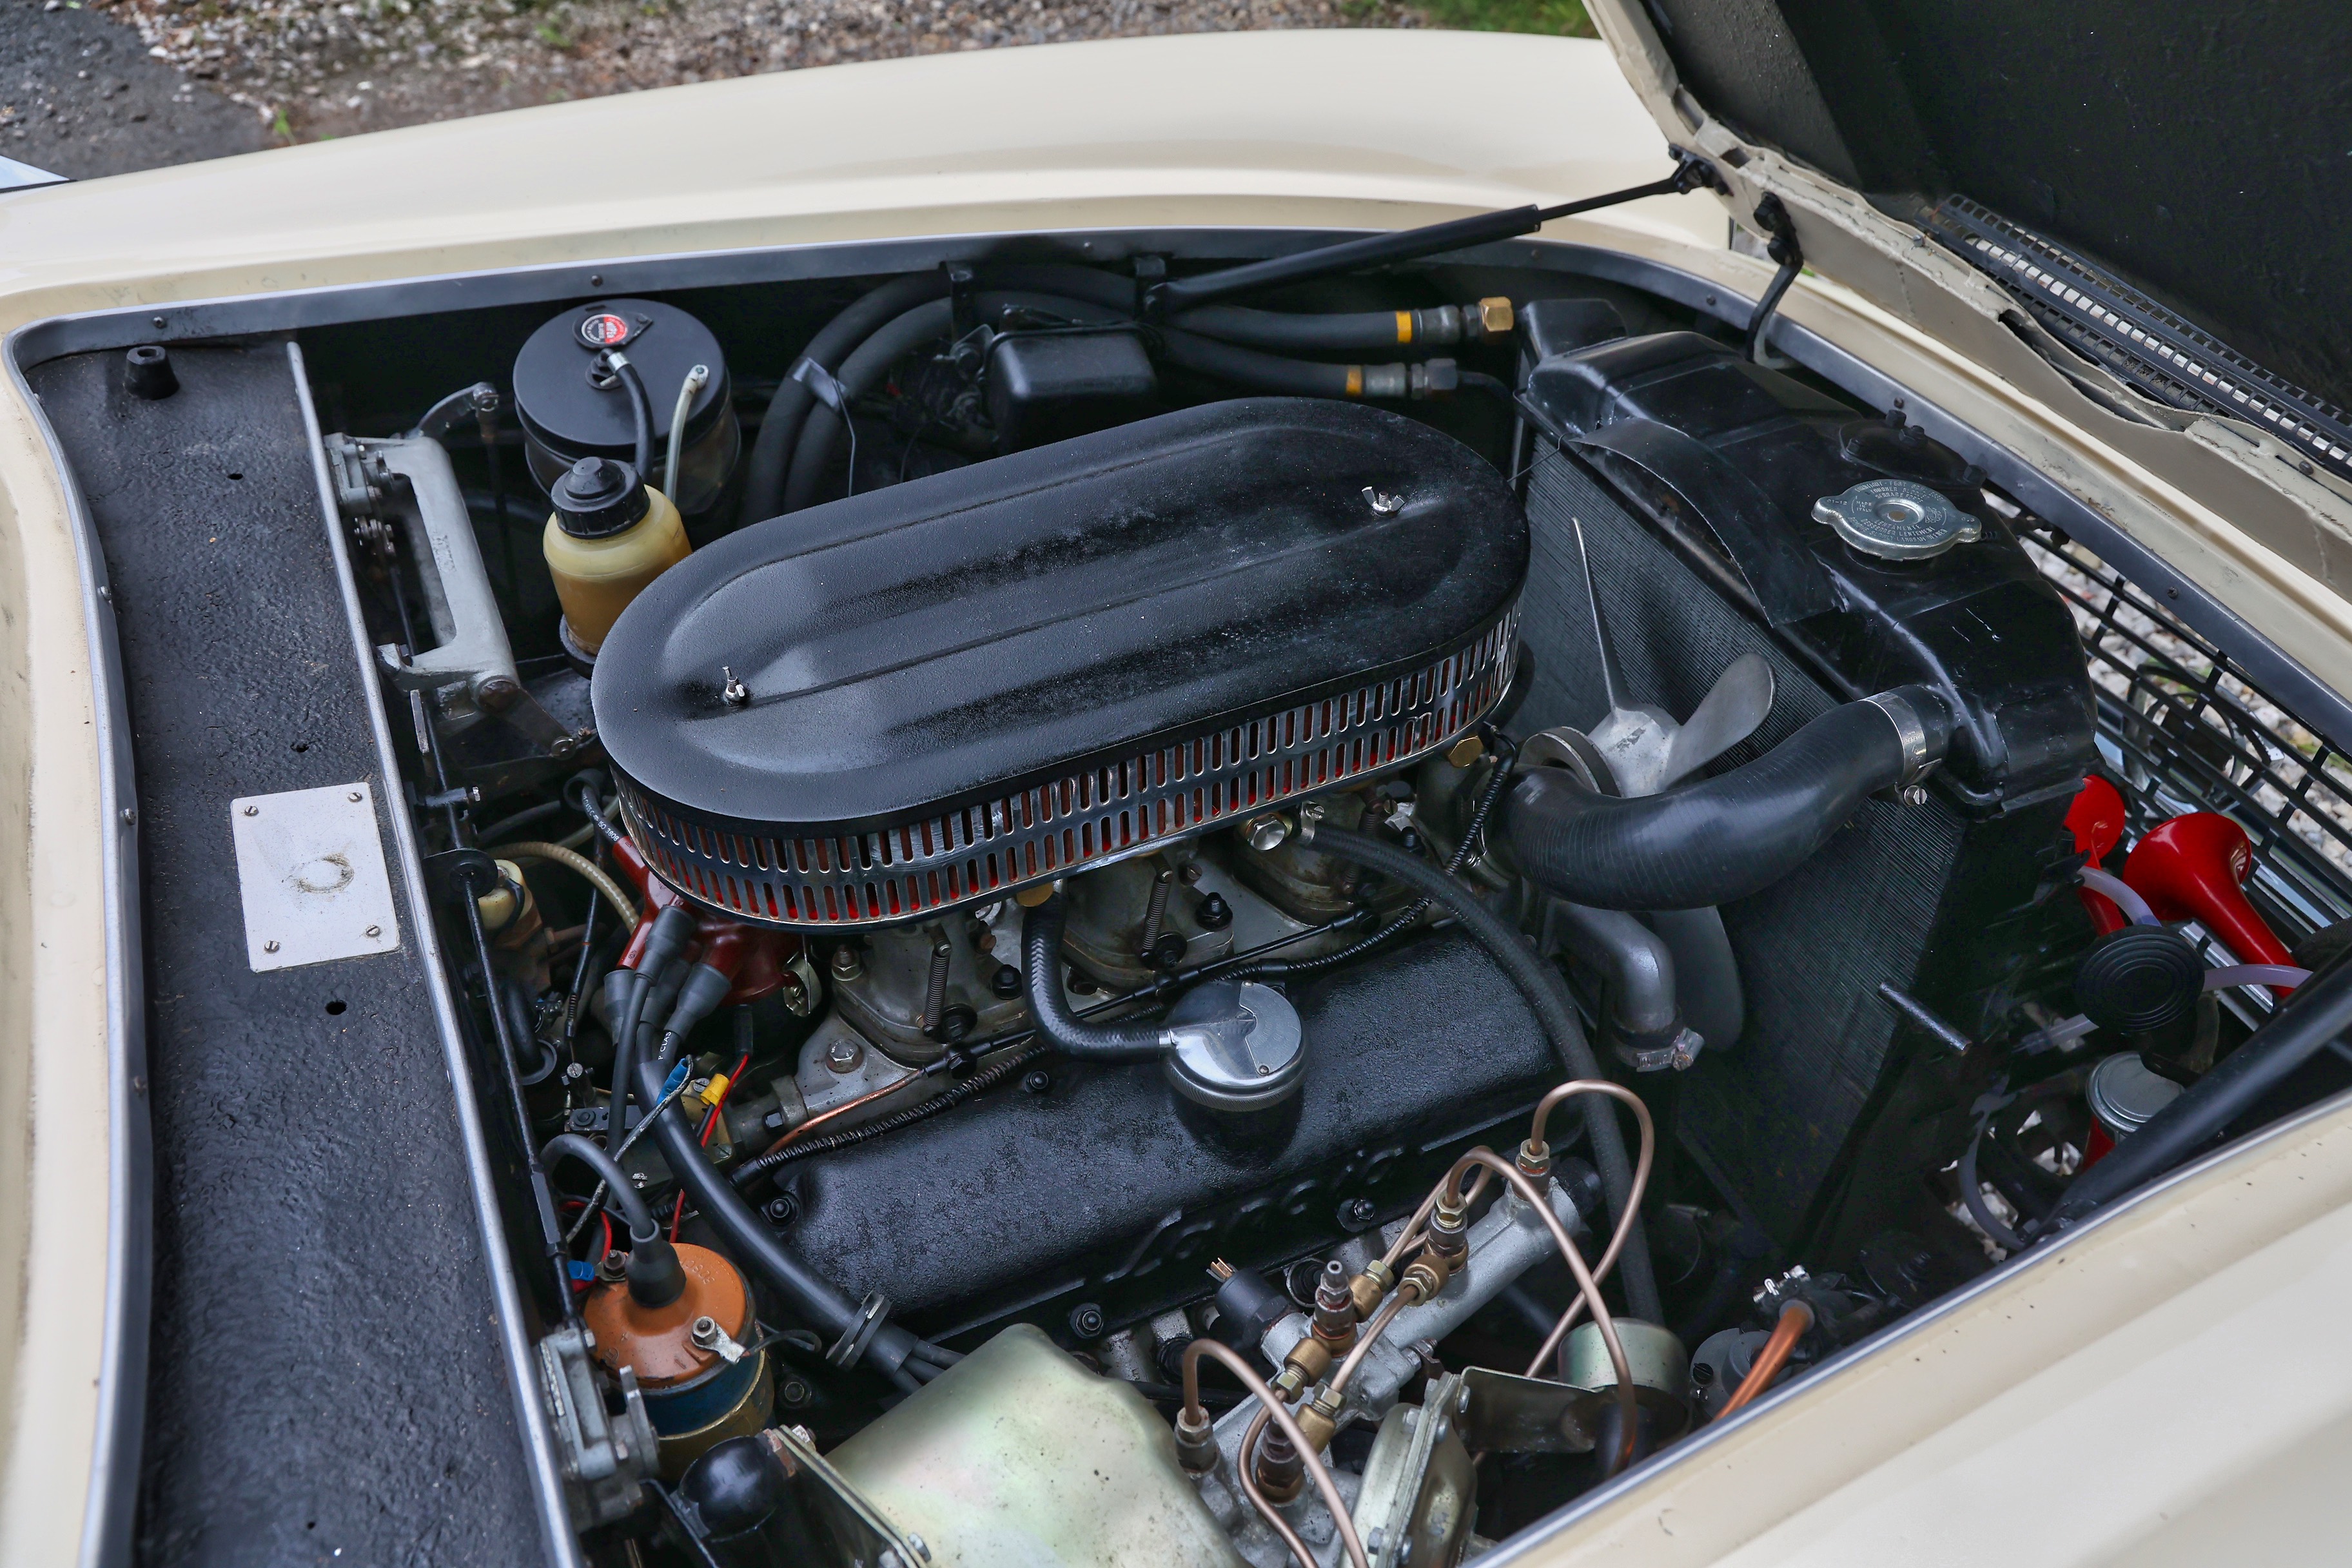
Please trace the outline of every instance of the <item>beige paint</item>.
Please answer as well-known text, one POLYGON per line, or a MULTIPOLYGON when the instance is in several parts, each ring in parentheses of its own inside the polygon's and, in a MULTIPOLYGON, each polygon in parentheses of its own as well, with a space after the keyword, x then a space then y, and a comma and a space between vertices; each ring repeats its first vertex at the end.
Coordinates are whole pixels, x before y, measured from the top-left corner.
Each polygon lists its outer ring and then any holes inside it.
POLYGON ((2339 1558, 2347 1502, 2327 1473, 2352 1453, 2352 1343, 2341 1331, 2341 1307, 2352 1278, 2352 1114, 2337 1105, 2116 1216, 2025 1271, 1911 1330, 1832 1381, 1790 1394, 1519 1560, 1564 1568, 1602 1563, 1897 1568, 1988 1563, 2062 1564, 2322 1562, 2339 1558))
MULTIPOLYGON (((1406 226, 1488 207, 1591 194, 1661 174, 1664 144, 1601 47, 1572 41, 1454 34, 1349 32, 1172 38, 1021 49, 793 73, 449 123, 0 199, 0 331, 55 315, 480 269, 906 236, 1144 225, 1406 226)), ((1880 1559, 1924 1562, 1990 1510, 1905 1548, 1865 1531, 1896 1527, 1977 1465, 2073 1518, 2100 1551, 2150 1525, 2143 1487, 2099 1523, 2033 1438, 2052 1428, 1990 1410, 2000 1391, 2183 1380, 2231 1427, 2256 1397, 2345 1452, 2352 1377, 2293 1405, 2265 1380, 2210 1389, 2214 1352, 2189 1327, 2242 1319, 2277 1367, 2321 1367, 2328 1347, 2302 1330, 2320 1282, 2345 1245, 2326 1216, 2352 1184, 2352 1137, 2340 1116, 2197 1184, 2188 1207, 2168 1202, 2077 1243, 2077 1262, 2043 1268, 1929 1329, 1934 1354, 1890 1353, 1780 1406, 1597 1519, 1577 1556, 1718 1562, 1734 1546, 1822 1562, 1868 1538, 1880 1559)), ((97 766, 83 625, 64 500, 29 411, 11 388, 0 410, 0 985, 14 1005, 0 1013, 0 1257, 16 1288, 0 1290, 0 1396, 8 1408, 0 1462, 0 1563, 46 1564, 72 1559, 92 1432, 105 1213, 104 973, 97 766)), ((2059 475, 2325 673, 2347 668, 2344 612, 2324 585, 2327 540, 2294 535, 2242 465, 2199 447, 2238 489, 2152 458, 2147 442, 1972 327, 1970 279, 1894 262, 1864 214, 1805 217, 1808 247, 1853 288, 1801 284, 1789 311, 2059 475)), ((1724 248, 1721 209, 1696 197, 1654 199, 1549 231, 1648 256, 1753 295, 1766 269, 1724 248)), ((2184 1512, 2175 1540, 2231 1527, 2216 1478, 2260 1450, 2261 1421, 2245 1419, 2243 1442, 2171 1432, 2184 1512)), ((2117 1440, 2165 1446, 2137 1405, 2117 1440)), ((1623 13, 1595 4, 1612 37, 1626 41, 1623 13)), ((1658 56, 1636 79, 1656 98, 1658 56)))

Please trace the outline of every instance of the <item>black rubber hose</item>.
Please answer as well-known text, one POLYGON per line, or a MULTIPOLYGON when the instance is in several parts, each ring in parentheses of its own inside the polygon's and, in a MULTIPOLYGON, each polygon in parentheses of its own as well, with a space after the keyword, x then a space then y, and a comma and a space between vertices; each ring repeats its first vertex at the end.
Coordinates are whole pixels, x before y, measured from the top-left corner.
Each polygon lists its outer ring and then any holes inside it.
MULTIPOLYGON (((1430 901, 1426 897, 1417 899, 1377 931, 1335 952, 1301 961, 1270 961, 1223 973, 1217 978, 1232 980, 1305 976, 1343 965, 1376 949, 1416 922, 1426 910, 1430 901)), ((1469 859, 1515 768, 1517 750, 1497 734, 1495 741, 1501 747, 1491 777, 1482 790, 1463 836, 1444 866, 1449 875, 1458 872, 1469 859)))
POLYGON ((1400 336, 1400 317, 1410 321, 1413 312, 1391 310, 1325 314, 1303 314, 1262 310, 1244 307, 1212 305, 1173 317, 1170 324, 1184 331, 1253 348, 1286 352, 1340 352, 1395 355, 1398 351, 1443 346, 1400 336))
POLYGON ((635 1187, 616 1160, 604 1149, 582 1135, 566 1132, 552 1137, 540 1151, 542 1168, 551 1168, 560 1158, 572 1157, 591 1167, 605 1185, 608 1201, 625 1215, 632 1242, 645 1242, 658 1234, 659 1226, 646 1198, 635 1187))
POLYGON ((1166 1047, 1165 1030, 1155 1023, 1096 1025, 1078 1020, 1068 1003, 1063 988, 1061 950, 1067 912, 1064 898, 1058 894, 1024 911, 1021 933, 1027 1002, 1037 1034, 1062 1054, 1074 1059, 1111 1063, 1140 1063, 1159 1060, 1166 1047))
MULTIPOLYGON (((1541 959, 1515 928, 1487 908, 1469 889, 1406 851, 1363 834, 1323 826, 1310 841, 1317 850, 1344 858, 1402 883, 1454 913, 1462 929, 1488 951, 1529 1002, 1567 1070, 1579 1079, 1605 1077, 1583 1032, 1562 975, 1541 959)), ((1583 1096, 1587 1127, 1612 1217, 1627 1233, 1620 1267, 1627 1304, 1633 1317, 1654 1323, 1661 1321, 1661 1303, 1640 1215, 1629 1211, 1633 1172, 1621 1129, 1604 1096, 1583 1096)))
MULTIPOLYGON (((1813 720, 1769 752, 1727 773, 1649 796, 1623 798, 1596 793, 1565 768, 1531 769, 1521 776, 1507 801, 1502 826, 1519 869, 1545 891, 1577 904, 1618 910, 1679 910, 1727 904, 1779 881, 1817 851, 1872 793, 1903 782, 1907 767, 1895 720, 1873 701, 1846 704, 1813 720)), ((1948 710, 1933 691, 1915 685, 1885 695, 1902 699, 1919 721, 1930 762, 1944 756, 1951 734, 1948 710)))
POLYGON ((2352 1030, 2352 965, 2343 965, 2300 988, 2284 1006, 2220 1063, 2071 1184, 2038 1234, 2045 1235, 2073 1223, 2192 1157, 2306 1062, 2352 1030))
POLYGON ((1339 398, 1361 397, 1361 367, 1345 364, 1323 363, 1282 357, 1223 342, 1185 331, 1164 329, 1159 333, 1165 359, 1181 368, 1262 391, 1279 394, 1339 398))
MULTIPOLYGON (((878 329, 844 359, 835 376, 846 403, 871 392, 903 357, 924 345, 945 338, 952 329, 952 305, 948 300, 935 300, 905 311, 878 329)), ((784 479, 781 511, 792 512, 814 504, 845 429, 841 416, 827 406, 812 406, 793 447, 784 479)), ((1048 311, 1084 322, 1107 322, 1118 319, 1118 312, 1070 298, 1018 291, 992 291, 980 295, 977 305, 987 314, 1010 307, 1048 311)))
MULTIPOLYGON (((860 1313, 858 1305, 788 1248, 707 1159, 691 1129, 673 1103, 657 1115, 652 1131, 666 1163, 733 1256, 769 1280, 808 1321, 827 1335, 839 1336, 852 1327, 860 1313)), ((909 1331, 887 1322, 875 1331, 865 1353, 883 1373, 895 1373, 906 1365, 919 1342, 909 1331)), ((657 1058, 637 1061, 635 1080, 640 1100, 648 1106, 659 1106, 667 1063, 657 1058)))
MULTIPOLYGON (((786 374, 772 395, 746 462, 746 477, 738 524, 745 527, 781 512, 788 462, 814 397, 807 384, 786 374)), ((943 273, 934 270, 896 278, 871 290, 840 312, 809 342, 802 355, 832 372, 850 352, 885 324, 910 308, 947 295, 949 285, 943 273)))
POLYGON ((633 363, 623 359, 614 367, 630 402, 634 430, 634 464, 638 479, 650 485, 655 437, 655 416, 650 399, 641 375, 633 363))

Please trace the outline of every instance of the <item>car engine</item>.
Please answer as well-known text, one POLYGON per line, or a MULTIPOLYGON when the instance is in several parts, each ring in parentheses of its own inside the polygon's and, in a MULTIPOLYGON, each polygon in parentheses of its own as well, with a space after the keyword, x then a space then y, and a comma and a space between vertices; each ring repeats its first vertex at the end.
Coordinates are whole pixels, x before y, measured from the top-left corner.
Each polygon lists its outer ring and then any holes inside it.
MULTIPOLYGON (((1152 288, 1223 262, 1036 241, 928 266, 532 295, 304 327, 288 360, 240 344, 58 358, 38 378, 62 421, 293 374, 432 911, 433 963, 454 1000, 572 1527, 594 1564, 1164 1564, 1452 1568, 1830 1363, 2089 1213, 2233 1058, 2250 1063, 2347 947, 2340 813, 2267 783, 2294 746, 2290 710, 1952 444, 1684 301, 1541 257, 1308 279, 1244 304, 1154 310, 1152 288)), ((2264 1083, 2300 1103, 2345 1076, 2319 1057, 2264 1083)))

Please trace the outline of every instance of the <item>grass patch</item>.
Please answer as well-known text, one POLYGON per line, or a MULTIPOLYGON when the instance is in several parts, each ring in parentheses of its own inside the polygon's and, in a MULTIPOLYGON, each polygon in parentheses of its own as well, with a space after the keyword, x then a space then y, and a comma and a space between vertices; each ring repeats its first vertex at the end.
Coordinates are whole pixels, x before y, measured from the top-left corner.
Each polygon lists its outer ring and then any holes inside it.
POLYGON ((1580 0, 1412 0, 1436 26, 1451 28, 1592 37, 1598 36, 1580 0))

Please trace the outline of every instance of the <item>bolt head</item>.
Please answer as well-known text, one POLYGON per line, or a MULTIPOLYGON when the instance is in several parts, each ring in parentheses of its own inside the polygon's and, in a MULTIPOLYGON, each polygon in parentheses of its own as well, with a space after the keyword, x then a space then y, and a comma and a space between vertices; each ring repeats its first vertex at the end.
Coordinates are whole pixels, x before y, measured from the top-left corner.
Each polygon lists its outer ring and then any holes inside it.
POLYGON ((808 1403, 813 1394, 808 1384, 797 1379, 787 1379, 782 1384, 779 1392, 782 1402, 787 1405, 795 1407, 808 1403))
POLYGON ((263 948, 266 952, 275 953, 280 950, 280 943, 275 939, 265 941, 263 948))
POLYGON ((1034 1096, 1041 1096, 1049 1092, 1052 1087, 1052 1078, 1050 1073, 1042 1068, 1033 1070, 1024 1076, 1021 1085, 1024 1091, 1034 1096))
POLYGON ((1020 996, 1024 988, 1024 976, 1019 969, 1009 963, 998 965, 990 977, 990 989, 996 997, 1008 1000, 1020 996))
POLYGON ((1902 798, 1906 805, 1916 807, 1924 805, 1927 803, 1928 793, 1924 785, 1915 784, 1904 789, 1902 798))
POLYGON ((347 793, 347 800, 352 803, 358 803, 363 798, 361 792, 355 790, 347 793))
POLYGON ((1253 819, 1246 824, 1244 830, 1248 847, 1261 853, 1266 853, 1277 848, 1289 836, 1292 827, 1287 818, 1277 813, 1270 813, 1253 819))
POLYGON ((247 805, 244 809, 243 815, 249 817, 258 816, 258 806, 254 805, 247 805))
POLYGON ((371 925, 365 929, 365 935, 372 939, 380 938, 382 934, 382 929, 380 925, 371 925))
POLYGON ((1070 1331, 1075 1337, 1084 1341, 1091 1341, 1100 1338, 1106 1329, 1106 1320, 1102 1310, 1098 1304, 1089 1302, 1081 1304, 1072 1310, 1068 1320, 1070 1331))
POLYGON ((1232 923, 1233 916, 1231 907, 1221 895, 1212 892, 1202 900, 1195 911, 1195 918, 1204 930, 1214 931, 1223 930, 1232 923))
POLYGON ((796 1200, 789 1194, 781 1194, 767 1203, 763 1207, 763 1215, 773 1226, 787 1226, 796 1217, 797 1208, 796 1200))
POLYGON ((827 1047, 825 1060, 828 1068, 839 1074, 845 1074, 856 1069, 863 1058, 863 1048, 856 1042, 846 1039, 837 1039, 827 1047))

